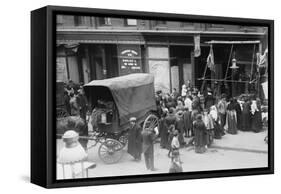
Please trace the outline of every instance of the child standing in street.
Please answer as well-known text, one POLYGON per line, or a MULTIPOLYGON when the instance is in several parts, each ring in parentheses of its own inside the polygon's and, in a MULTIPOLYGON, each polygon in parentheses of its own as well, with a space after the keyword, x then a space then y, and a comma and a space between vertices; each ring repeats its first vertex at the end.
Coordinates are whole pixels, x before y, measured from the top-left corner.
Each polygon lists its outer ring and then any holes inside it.
POLYGON ((175 129, 175 125, 171 125, 169 128, 168 133, 169 134, 168 139, 168 144, 169 148, 168 157, 171 157, 172 149, 172 143, 174 136, 174 134, 176 130, 175 129))
POLYGON ((210 146, 213 141, 213 135, 214 137, 213 133, 214 127, 213 120, 211 118, 210 114, 208 114, 208 109, 204 109, 203 113, 203 117, 202 119, 204 123, 207 130, 206 133, 206 142, 208 147, 210 146))
POLYGON ((177 130, 174 131, 174 136, 171 143, 171 154, 172 152, 171 161, 171 165, 169 171, 171 173, 180 172, 184 171, 182 169, 181 163, 179 150, 180 148, 180 144, 178 138, 179 134, 177 130))

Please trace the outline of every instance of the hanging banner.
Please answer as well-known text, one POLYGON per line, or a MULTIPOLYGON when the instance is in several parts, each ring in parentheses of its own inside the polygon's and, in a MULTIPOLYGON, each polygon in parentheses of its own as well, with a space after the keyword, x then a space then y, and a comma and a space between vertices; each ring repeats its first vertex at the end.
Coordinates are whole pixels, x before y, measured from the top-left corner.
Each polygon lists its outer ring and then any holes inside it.
POLYGON ((207 58, 207 65, 210 70, 214 72, 215 72, 215 68, 214 57, 213 48, 211 44, 209 54, 207 58))
POLYGON ((257 53, 257 63, 258 67, 265 67, 267 64, 267 56, 268 50, 267 48, 264 52, 264 54, 257 53))
POLYGON ((199 57, 201 55, 200 42, 200 35, 194 35, 194 55, 195 57, 199 57))
POLYGON ((267 98, 268 100, 268 82, 265 82, 261 84, 262 86, 263 92, 266 100, 267 98))
POLYGON ((142 73, 141 59, 140 46, 138 45, 118 45, 119 70, 119 74, 120 76, 129 74, 134 73, 142 73))

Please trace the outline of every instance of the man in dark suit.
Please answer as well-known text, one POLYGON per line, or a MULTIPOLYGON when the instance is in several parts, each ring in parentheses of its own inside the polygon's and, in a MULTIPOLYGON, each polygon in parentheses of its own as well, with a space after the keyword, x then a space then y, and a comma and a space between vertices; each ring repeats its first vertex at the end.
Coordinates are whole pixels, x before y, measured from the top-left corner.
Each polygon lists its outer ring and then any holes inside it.
POLYGON ((146 167, 148 170, 155 171, 154 164, 154 141, 158 134, 153 130, 155 129, 145 128, 142 133, 143 145, 143 150, 145 161, 146 167))
POLYGON ((88 108, 88 104, 87 99, 85 95, 85 93, 82 87, 78 92, 79 92, 77 96, 77 103, 79 107, 80 117, 86 121, 86 115, 88 108))

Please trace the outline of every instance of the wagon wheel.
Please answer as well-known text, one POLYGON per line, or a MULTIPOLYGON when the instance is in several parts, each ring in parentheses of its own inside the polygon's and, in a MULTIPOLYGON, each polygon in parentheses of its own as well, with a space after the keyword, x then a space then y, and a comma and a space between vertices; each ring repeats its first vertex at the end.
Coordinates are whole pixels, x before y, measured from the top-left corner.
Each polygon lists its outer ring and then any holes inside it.
POLYGON ((116 140, 112 139, 108 139, 100 145, 98 152, 100 158, 104 163, 109 164, 117 163, 121 158, 123 154, 122 153, 123 144, 116 140))
POLYGON ((67 112, 63 109, 57 109, 56 116, 57 119, 64 118, 68 116, 69 116, 67 112))
POLYGON ((146 129, 150 129, 154 130, 157 126, 158 128, 159 123, 158 122, 158 117, 156 115, 152 114, 150 114, 145 120, 143 124, 143 130, 146 129))

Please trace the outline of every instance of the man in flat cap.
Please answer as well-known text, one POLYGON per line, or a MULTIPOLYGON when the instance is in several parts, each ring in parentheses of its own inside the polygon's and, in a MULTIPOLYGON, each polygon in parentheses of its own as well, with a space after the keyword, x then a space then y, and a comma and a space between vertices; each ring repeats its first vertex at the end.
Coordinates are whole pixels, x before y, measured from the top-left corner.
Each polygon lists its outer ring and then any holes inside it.
POLYGON ((130 121, 130 126, 128 140, 128 153, 133 157, 135 161, 139 161, 141 160, 142 146, 142 142, 141 127, 136 123, 136 119, 135 117, 131 117, 129 121, 130 121))

